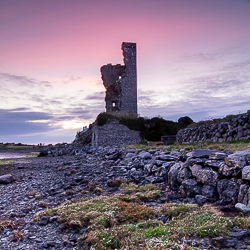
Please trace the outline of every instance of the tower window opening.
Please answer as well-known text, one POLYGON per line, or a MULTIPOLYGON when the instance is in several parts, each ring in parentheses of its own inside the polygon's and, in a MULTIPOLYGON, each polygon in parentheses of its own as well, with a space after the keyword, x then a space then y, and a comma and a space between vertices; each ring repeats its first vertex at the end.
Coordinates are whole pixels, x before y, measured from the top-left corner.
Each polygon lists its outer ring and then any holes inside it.
POLYGON ((116 102, 113 101, 112 104, 113 107, 116 107, 116 102))

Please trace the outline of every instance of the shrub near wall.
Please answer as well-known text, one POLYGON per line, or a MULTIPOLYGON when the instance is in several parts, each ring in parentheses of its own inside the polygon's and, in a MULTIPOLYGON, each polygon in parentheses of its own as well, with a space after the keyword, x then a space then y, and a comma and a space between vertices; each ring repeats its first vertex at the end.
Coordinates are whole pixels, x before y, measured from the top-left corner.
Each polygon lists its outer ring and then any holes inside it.
POLYGON ((139 131, 142 139, 145 139, 149 141, 161 141, 161 136, 166 135, 176 135, 179 129, 184 128, 193 123, 193 120, 187 116, 179 118, 178 122, 166 120, 160 117, 155 117, 150 119, 142 118, 144 117, 139 117, 135 114, 131 114, 119 115, 119 112, 117 115, 106 113, 102 113, 97 116, 96 121, 97 125, 102 126, 107 123, 111 120, 118 120, 120 124, 127 126, 130 130, 139 131))
POLYGON ((199 142, 211 141, 214 142, 220 142, 245 139, 250 140, 250 109, 247 113, 241 114, 231 119, 227 122, 220 122, 217 124, 204 124, 198 127, 188 128, 180 130, 177 134, 177 142, 181 144, 199 142))

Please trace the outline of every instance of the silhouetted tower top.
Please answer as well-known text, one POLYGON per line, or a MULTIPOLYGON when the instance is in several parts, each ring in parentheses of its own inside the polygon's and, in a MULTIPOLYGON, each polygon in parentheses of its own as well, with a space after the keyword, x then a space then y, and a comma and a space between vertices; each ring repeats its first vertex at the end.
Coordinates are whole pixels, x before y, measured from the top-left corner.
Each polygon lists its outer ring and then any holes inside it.
POLYGON ((137 114, 137 76, 136 53, 136 43, 123 42, 121 47, 123 51, 124 63, 126 65, 119 65, 121 64, 114 65, 108 64, 101 67, 101 70, 103 83, 106 89, 106 95, 105 99, 106 103, 106 112, 110 113, 115 112, 133 113, 137 114))

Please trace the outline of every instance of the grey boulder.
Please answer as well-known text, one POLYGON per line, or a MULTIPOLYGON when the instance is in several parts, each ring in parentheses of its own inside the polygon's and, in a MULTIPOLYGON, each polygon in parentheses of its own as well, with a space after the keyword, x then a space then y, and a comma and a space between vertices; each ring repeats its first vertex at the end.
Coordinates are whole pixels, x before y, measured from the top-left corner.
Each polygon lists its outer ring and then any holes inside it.
POLYGON ((206 149, 194 149, 192 152, 192 157, 195 158, 208 158, 213 152, 212 150, 206 149))
POLYGON ((250 166, 245 166, 242 171, 242 179, 245 180, 250 180, 250 166))
POLYGON ((0 176, 0 184, 8 184, 14 181, 14 179, 12 175, 11 174, 8 174, 0 176))
POLYGON ((246 213, 250 212, 250 207, 247 206, 241 203, 237 203, 235 206, 236 209, 242 212, 246 213))

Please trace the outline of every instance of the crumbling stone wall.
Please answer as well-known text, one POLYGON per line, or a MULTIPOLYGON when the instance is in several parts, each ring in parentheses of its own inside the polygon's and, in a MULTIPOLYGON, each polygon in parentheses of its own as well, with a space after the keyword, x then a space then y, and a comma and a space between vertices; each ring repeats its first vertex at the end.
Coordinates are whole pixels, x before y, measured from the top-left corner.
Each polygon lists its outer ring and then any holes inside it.
POLYGON ((233 118, 228 122, 222 122, 218 124, 207 124, 194 128, 188 128, 180 130, 177 134, 176 138, 177 142, 181 144, 207 141, 218 142, 229 141, 243 139, 250 139, 250 110, 246 113, 242 114, 237 117, 233 118))
POLYGON ((92 137, 92 146, 96 148, 100 146, 106 147, 107 146, 116 146, 132 144, 137 143, 141 141, 140 132, 138 131, 131 130, 126 126, 121 124, 120 125, 118 120, 113 120, 108 123, 107 123, 102 126, 95 125, 93 128, 92 137))
POLYGON ((125 66, 120 64, 114 65, 108 64, 101 67, 101 71, 103 83, 106 89, 106 95, 105 99, 106 105, 106 112, 110 113, 115 112, 133 113, 137 114, 137 80, 136 57, 136 43, 131 43, 123 42, 122 46, 124 61, 125 66))

